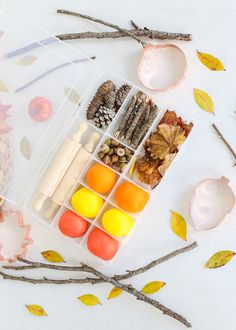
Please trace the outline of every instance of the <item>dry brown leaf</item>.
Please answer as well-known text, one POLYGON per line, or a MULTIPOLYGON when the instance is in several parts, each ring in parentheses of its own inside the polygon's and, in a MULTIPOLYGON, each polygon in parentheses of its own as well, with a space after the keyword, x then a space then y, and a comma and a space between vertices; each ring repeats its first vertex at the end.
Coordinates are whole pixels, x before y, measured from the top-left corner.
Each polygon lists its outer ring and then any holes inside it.
POLYGON ((39 305, 25 305, 25 306, 30 313, 36 316, 47 316, 47 314, 43 307, 39 305))
POLYGON ((176 155, 176 153, 172 153, 174 154, 167 154, 162 164, 158 168, 159 173, 163 176, 164 176, 164 175, 174 159, 176 155))
POLYGON ((159 161, 158 160, 154 160, 147 158, 145 156, 140 158, 136 161, 136 173, 140 181, 144 183, 152 186, 156 186, 158 184, 162 177, 158 170, 159 165, 159 161))
POLYGON ((166 124, 162 124, 158 126, 158 131, 152 134, 148 140, 147 141, 147 149, 153 159, 158 159, 158 158, 162 160, 165 159, 166 155, 170 153, 174 153, 178 150, 178 146, 182 144, 186 139, 184 130, 182 130, 179 126, 175 126, 166 124))
POLYGON ((41 252, 41 254, 44 258, 46 260, 50 262, 57 263, 61 262, 65 262, 63 258, 58 252, 52 250, 49 250, 41 252))
POLYGON ((210 258, 205 265, 205 268, 217 268, 221 267, 225 265, 233 258, 236 253, 232 251, 228 250, 223 250, 221 251, 220 251, 211 256, 210 258))
POLYGON ((23 137, 20 142, 20 149, 22 154, 25 158, 29 160, 31 156, 31 147, 29 141, 26 137, 23 137))

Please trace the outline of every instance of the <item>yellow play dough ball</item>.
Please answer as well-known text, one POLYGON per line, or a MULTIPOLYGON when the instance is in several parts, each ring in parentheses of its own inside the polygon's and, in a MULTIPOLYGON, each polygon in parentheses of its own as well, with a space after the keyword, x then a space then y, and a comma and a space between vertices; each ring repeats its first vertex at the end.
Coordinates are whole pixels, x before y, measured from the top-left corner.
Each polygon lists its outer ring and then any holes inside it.
POLYGON ((118 209, 114 208, 105 212, 102 218, 102 224, 105 230, 112 235, 120 237, 128 235, 128 234, 133 226, 134 225, 134 221, 132 217, 118 209))
POLYGON ((88 218, 95 218, 103 204, 103 199, 99 196, 90 190, 84 187, 78 190, 72 195, 71 200, 71 204, 74 210, 80 214, 81 215, 88 218))

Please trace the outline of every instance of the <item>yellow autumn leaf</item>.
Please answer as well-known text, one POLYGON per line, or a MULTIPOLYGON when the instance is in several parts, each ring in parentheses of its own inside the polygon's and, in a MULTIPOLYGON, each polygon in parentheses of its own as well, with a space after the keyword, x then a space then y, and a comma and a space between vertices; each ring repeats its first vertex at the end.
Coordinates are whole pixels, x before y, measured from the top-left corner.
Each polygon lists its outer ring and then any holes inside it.
POLYGON ((131 165, 129 169, 129 176, 132 178, 134 174, 136 165, 136 160, 134 160, 131 165))
POLYGON ((225 265, 233 258, 236 253, 232 251, 228 250, 222 250, 212 255, 205 265, 205 268, 216 268, 221 267, 225 265))
POLYGON ((197 51, 198 58, 200 59, 201 63, 207 67, 209 69, 213 71, 225 71, 224 65, 223 64, 219 59, 215 57, 210 54, 208 54, 197 51))
POLYGON ((205 91, 198 89, 194 88, 194 97, 197 104, 201 109, 207 112, 214 113, 215 109, 214 108, 214 104, 212 99, 205 91))
POLYGON ((148 283, 143 287, 143 289, 141 291, 142 293, 147 294, 152 294, 158 291, 166 285, 166 283, 161 281, 153 281, 148 283))
POLYGON ((0 92, 8 92, 8 89, 3 81, 0 81, 0 92))
POLYGON ((44 258, 46 260, 50 262, 58 263, 61 262, 65 262, 63 258, 58 252, 52 250, 49 250, 41 252, 41 254, 44 258))
POLYGON ((110 292, 107 299, 109 300, 117 297, 123 292, 123 289, 115 287, 110 291, 110 292))
POLYGON ((37 57, 31 55, 27 55, 29 56, 26 56, 20 59, 15 63, 19 65, 23 65, 25 66, 33 64, 37 59, 37 57))
POLYGON ((94 306, 100 304, 101 306, 101 303, 99 299, 99 298, 92 294, 87 294, 83 295, 78 297, 78 298, 81 302, 87 306, 94 306))
POLYGON ((32 314, 36 316, 47 316, 47 314, 43 307, 39 305, 25 305, 28 311, 32 314))
POLYGON ((185 219, 178 213, 174 211, 171 211, 171 227, 175 234, 179 236, 181 238, 185 240, 187 240, 187 227, 185 219))

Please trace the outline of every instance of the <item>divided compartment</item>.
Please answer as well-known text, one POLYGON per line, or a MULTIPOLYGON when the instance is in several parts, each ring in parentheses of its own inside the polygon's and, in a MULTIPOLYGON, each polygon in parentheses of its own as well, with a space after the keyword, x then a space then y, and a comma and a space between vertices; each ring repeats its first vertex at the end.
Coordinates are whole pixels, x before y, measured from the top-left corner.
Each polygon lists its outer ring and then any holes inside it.
POLYGON ((33 183, 30 190, 28 192, 28 197, 26 200, 25 205, 26 209, 30 211, 30 213, 40 218, 48 223, 52 222, 54 217, 59 210, 61 205, 63 205, 68 198, 72 188, 79 182, 80 175, 82 174, 89 161, 92 157, 92 153, 90 153, 84 149, 88 144, 91 146, 90 142, 95 135, 96 141, 93 150, 95 149, 101 138, 101 134, 90 125, 77 117, 68 124, 64 128, 55 144, 51 149, 48 156, 44 162, 37 178, 33 183), (75 132, 83 126, 87 128, 80 138, 79 143, 81 147, 74 147, 77 143, 71 148, 69 153, 66 154, 68 158, 64 157, 65 161, 63 170, 59 173, 60 180, 56 179, 54 186, 57 187, 56 190, 52 187, 47 186, 47 180, 45 181, 45 175, 49 175, 49 168, 53 174, 54 170, 58 173, 57 167, 54 168, 55 164, 54 157, 57 157, 58 153, 63 154, 62 147, 67 139, 72 137, 75 132), (45 201, 42 205, 41 209, 37 210, 36 204, 41 195, 38 187, 42 179, 44 182, 44 190, 47 190, 45 201), (73 170, 72 183, 69 178, 70 184, 67 184, 66 192, 62 189, 61 189, 63 181, 71 169, 71 165, 73 170), (51 196, 53 200, 58 206, 51 212, 50 217, 46 215, 51 205, 51 196), (79 171, 75 173, 74 169, 79 168, 76 166, 80 166, 79 171), (84 163, 80 163, 82 158, 84 163), (49 194, 48 191, 52 191, 49 194))
MULTIPOLYGON (((51 227, 62 236, 69 241, 74 243, 78 245, 82 240, 85 236, 89 230, 91 223, 89 219, 86 219, 83 217, 86 222, 87 222, 88 226, 88 227, 85 233, 78 237, 73 237, 69 236, 65 233, 62 232, 59 227, 59 222, 64 213, 68 211, 73 212, 76 216, 76 212, 74 210, 70 209, 65 206, 62 206, 59 211, 54 218, 52 224, 51 222, 51 227)), ((71 230, 70 231, 73 235, 73 230, 71 230)))
POLYGON ((94 153, 94 157, 100 162, 108 167, 118 174, 121 174, 126 172, 128 166, 132 160, 135 153, 135 150, 134 150, 127 146, 122 143, 109 134, 108 133, 103 135, 103 137, 94 153), (113 157, 116 157, 116 161, 113 161, 113 157))
MULTIPOLYGON (((107 132, 109 134, 115 138, 124 145, 135 151, 135 150, 139 149, 139 147, 142 143, 146 134, 150 129, 153 124, 158 116, 161 110, 161 108, 153 95, 151 95, 146 91, 144 91, 141 89, 133 86, 128 96, 125 101, 121 107, 119 112, 115 121, 113 121, 109 128, 107 132), (151 125, 144 131, 143 136, 139 138, 139 142, 137 146, 133 146, 130 142, 130 141, 126 139, 124 135, 119 132, 119 128, 123 118, 132 102, 134 96, 141 92, 144 95, 150 100, 157 106, 157 112, 151 125)), ((145 106, 143 112, 141 113, 145 114, 149 113, 148 110, 147 106, 145 106)), ((141 119, 141 116, 139 120, 143 121, 148 119, 141 119)), ((131 121, 130 125, 133 122, 131 121)), ((137 127, 137 124, 134 126, 137 127)))
MULTIPOLYGON (((116 92, 120 86, 127 83, 125 80, 124 80, 120 77, 109 72, 103 69, 98 74, 95 81, 90 85, 90 89, 88 94, 81 105, 80 115, 82 119, 87 120, 87 110, 95 95, 99 87, 105 82, 109 80, 110 80, 114 83, 116 87, 116 92)), ((124 100, 124 101, 121 106, 116 113, 114 118, 113 119, 111 124, 103 128, 97 127, 92 119, 89 119, 88 122, 95 127, 99 129, 104 133, 108 130, 113 123, 117 121, 117 118, 125 105, 127 100, 128 99, 131 92, 130 91, 124 100)), ((131 87, 131 89, 132 90, 132 84, 128 83, 131 87)), ((102 107, 104 104, 103 102, 102 107)))

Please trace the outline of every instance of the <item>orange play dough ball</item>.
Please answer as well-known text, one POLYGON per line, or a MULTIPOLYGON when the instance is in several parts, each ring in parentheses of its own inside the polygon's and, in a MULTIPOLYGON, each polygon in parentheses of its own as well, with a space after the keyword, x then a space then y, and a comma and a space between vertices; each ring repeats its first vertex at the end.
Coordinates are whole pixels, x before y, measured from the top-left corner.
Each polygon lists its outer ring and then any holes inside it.
POLYGON ((98 163, 91 166, 86 175, 86 178, 88 186, 98 193, 104 194, 110 192, 116 183, 117 177, 116 173, 112 171, 112 170, 101 164, 98 164, 98 163))
POLYGON ((119 243, 113 238, 98 228, 96 228, 88 235, 87 246, 89 251, 96 256, 104 260, 108 260, 112 259, 117 252, 119 248, 119 243))
POLYGON ((133 184, 127 181, 123 181, 118 187, 115 192, 115 198, 117 203, 119 207, 128 212, 133 213, 139 212, 142 211, 146 204, 149 199, 149 195, 147 192, 133 184))

